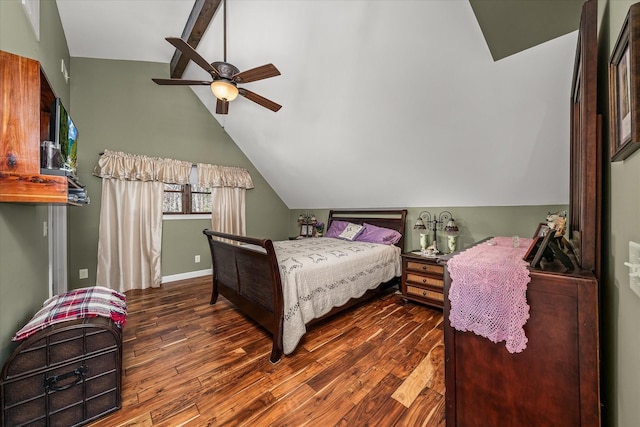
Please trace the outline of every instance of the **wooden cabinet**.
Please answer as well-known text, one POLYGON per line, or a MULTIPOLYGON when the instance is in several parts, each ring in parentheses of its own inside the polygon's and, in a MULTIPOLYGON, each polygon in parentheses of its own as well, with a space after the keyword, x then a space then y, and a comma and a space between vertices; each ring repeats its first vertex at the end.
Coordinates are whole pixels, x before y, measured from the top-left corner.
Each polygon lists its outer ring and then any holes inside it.
MULTIPOLYGON (((599 376, 598 357, 598 283, 592 272, 578 269, 571 274, 562 273, 562 264, 553 272, 553 265, 546 265, 547 271, 532 269, 526 295, 530 316, 523 329, 528 340, 526 349, 519 353, 508 353, 504 342, 495 343, 472 332, 462 332, 452 328, 448 318, 451 302, 445 298, 445 346, 446 420, 447 426, 560 426, 599 426, 599 376)), ((449 292, 451 281, 446 273, 445 294, 449 292)))
POLYGON ((0 50, 0 202, 45 203, 68 203, 68 180, 66 176, 40 175, 40 147, 41 135, 48 134, 48 111, 44 111, 49 105, 41 106, 41 97, 53 99, 53 94, 46 80, 42 77, 39 62, 0 50))
POLYGON ((405 299, 430 305, 439 308, 443 308, 444 265, 440 264, 438 258, 429 258, 411 253, 404 253, 402 256, 402 274, 401 291, 405 299))

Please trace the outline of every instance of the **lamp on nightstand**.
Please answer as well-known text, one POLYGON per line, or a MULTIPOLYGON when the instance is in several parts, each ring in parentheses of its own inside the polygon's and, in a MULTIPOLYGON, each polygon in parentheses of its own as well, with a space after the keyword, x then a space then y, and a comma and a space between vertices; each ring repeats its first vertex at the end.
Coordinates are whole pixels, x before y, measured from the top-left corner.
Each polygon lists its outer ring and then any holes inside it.
POLYGON ((455 252, 456 248, 457 239, 459 231, 458 227, 455 222, 453 218, 451 218, 445 227, 445 232, 447 235, 447 241, 448 245, 449 253, 455 252))
MULTIPOLYGON (((413 229, 421 230, 425 230, 432 226, 431 230, 433 231, 433 244, 435 248, 435 254, 439 253, 439 250, 437 248, 437 230, 442 230, 445 223, 448 224, 453 221, 452 214, 448 211, 443 211, 439 214, 437 218, 434 214, 432 220, 432 215, 428 211, 423 211, 419 213, 419 214, 413 229)), ((452 224, 455 226, 455 223, 452 224)))

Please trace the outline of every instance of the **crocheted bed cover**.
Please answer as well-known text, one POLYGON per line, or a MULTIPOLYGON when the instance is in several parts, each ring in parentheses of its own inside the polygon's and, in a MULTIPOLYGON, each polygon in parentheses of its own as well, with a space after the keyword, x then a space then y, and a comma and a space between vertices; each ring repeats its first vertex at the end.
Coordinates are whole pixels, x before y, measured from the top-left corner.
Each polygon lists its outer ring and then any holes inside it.
POLYGON ((524 350, 528 341, 523 328, 529 316, 529 306, 526 300, 527 285, 530 281, 528 263, 522 259, 533 239, 519 238, 519 247, 513 247, 512 237, 497 237, 472 247, 451 258, 446 264, 452 281, 449 292, 450 308, 449 319, 452 327, 460 331, 471 331, 496 343, 505 341, 507 350, 512 353, 518 353, 524 350))

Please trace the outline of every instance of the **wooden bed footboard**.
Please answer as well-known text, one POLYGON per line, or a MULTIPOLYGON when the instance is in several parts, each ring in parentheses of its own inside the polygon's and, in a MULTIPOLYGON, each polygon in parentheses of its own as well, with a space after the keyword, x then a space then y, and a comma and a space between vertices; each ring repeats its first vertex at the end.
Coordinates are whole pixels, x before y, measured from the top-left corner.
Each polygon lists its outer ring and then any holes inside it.
POLYGON ((213 286, 211 300, 211 304, 215 304, 220 293, 236 306, 242 312, 254 320, 273 335, 273 344, 270 360, 273 364, 280 360, 283 350, 282 332, 283 328, 283 300, 281 280, 275 252, 272 241, 268 239, 259 239, 222 233, 204 229, 203 233, 207 236, 211 253, 213 273, 213 286))

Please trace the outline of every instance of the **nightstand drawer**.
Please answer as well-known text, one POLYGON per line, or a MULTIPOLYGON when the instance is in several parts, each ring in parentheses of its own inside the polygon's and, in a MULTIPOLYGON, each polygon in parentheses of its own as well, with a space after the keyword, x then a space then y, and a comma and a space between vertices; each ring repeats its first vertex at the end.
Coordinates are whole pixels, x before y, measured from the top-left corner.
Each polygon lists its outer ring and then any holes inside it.
POLYGON ((428 305, 442 309, 444 305, 444 280, 445 266, 439 263, 438 257, 426 257, 416 254, 416 251, 402 254, 403 261, 402 268, 402 275, 401 290, 405 301, 409 300, 428 305))
POLYGON ((426 276, 417 274, 407 273, 406 278, 407 283, 411 282, 416 284, 429 285, 434 286, 439 288, 443 288, 443 279, 426 276))
POLYGON ((439 301, 444 301, 443 293, 429 290, 412 286, 407 286, 407 294, 420 297, 425 298, 433 299, 439 301))
POLYGON ((438 275, 444 275, 444 266, 440 265, 427 264, 418 262, 407 261, 407 270, 419 271, 421 272, 432 273, 438 275))

